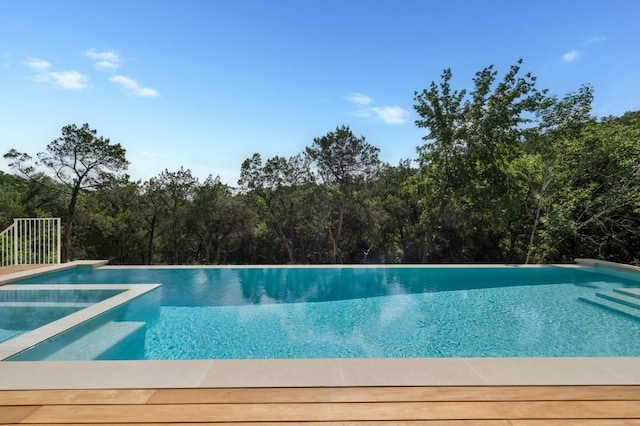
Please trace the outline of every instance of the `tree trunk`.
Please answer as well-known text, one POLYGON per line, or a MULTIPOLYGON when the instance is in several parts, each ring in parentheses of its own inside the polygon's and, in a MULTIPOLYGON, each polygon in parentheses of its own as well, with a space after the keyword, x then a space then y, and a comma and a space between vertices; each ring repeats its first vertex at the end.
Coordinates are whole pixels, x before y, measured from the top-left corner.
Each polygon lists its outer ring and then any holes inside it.
POLYGON ((529 263, 533 248, 534 241, 536 232, 537 232, 537 227, 539 222, 540 214, 542 206, 542 197, 540 197, 537 204, 536 213, 533 225, 531 231, 529 240, 527 253, 525 261, 525 265, 529 263))
POLYGON ((77 199, 80 189, 79 185, 77 185, 72 188, 71 198, 68 207, 67 217, 67 221, 63 234, 61 244, 61 262, 65 263, 69 261, 69 252, 70 252, 73 229, 77 199))
POLYGON ((287 237, 287 233, 281 223, 276 220, 274 221, 278 235, 285 247, 289 260, 289 264, 295 264, 295 253, 292 241, 287 237))
POLYGON ((342 230, 343 226, 344 214, 344 206, 340 205, 339 210, 338 223, 335 235, 329 227, 329 235, 332 242, 333 248, 333 259, 335 264, 341 263, 341 256, 340 247, 342 230))
POLYGON ((154 214, 150 223, 149 237, 147 250, 148 254, 147 265, 151 265, 153 257, 153 249, 154 239, 156 220, 157 216, 158 215, 154 214))

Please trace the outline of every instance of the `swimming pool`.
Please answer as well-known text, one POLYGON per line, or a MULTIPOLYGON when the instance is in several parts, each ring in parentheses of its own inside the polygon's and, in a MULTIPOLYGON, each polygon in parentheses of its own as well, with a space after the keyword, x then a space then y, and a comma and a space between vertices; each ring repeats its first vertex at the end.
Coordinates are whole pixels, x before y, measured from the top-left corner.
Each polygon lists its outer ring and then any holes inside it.
MULTIPOLYGON (((640 329, 638 320, 579 300, 616 289, 638 289, 639 283, 635 274, 611 274, 585 267, 369 267, 211 268, 81 268, 24 280, 19 283, 161 283, 161 294, 157 311, 145 319, 144 351, 128 354, 125 347, 117 359, 233 359, 276 358, 523 357, 640 356, 640 329)), ((14 359, 34 359, 27 352, 14 359)))

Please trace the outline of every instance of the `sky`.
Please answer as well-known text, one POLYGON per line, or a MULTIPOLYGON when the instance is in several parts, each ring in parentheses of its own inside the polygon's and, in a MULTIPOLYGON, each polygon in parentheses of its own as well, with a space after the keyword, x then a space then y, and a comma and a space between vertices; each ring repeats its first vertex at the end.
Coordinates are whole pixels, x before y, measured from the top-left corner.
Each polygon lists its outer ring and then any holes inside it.
MULTIPOLYGON (((264 160, 277 155, 287 157, 301 153, 314 139, 345 125, 380 150, 380 159, 393 165, 404 159, 413 159, 426 131, 415 126, 414 95, 440 79, 443 69, 452 68, 454 88, 471 89, 473 74, 493 64, 502 76, 519 58, 523 59, 522 70, 537 76, 538 87, 560 97, 578 90, 582 84, 591 84, 595 91, 593 114, 599 117, 640 110, 640 0, 507 0, 503 1, 349 0, 0 0, 0 154, 14 148, 34 156, 59 136, 64 125, 86 123, 100 135, 125 147, 131 179, 144 181, 166 170, 188 169, 202 181, 209 175, 219 176, 223 182, 236 187, 242 161, 258 152, 264 160)), ((0 170, 10 172, 7 160, 0 158, 0 170)))

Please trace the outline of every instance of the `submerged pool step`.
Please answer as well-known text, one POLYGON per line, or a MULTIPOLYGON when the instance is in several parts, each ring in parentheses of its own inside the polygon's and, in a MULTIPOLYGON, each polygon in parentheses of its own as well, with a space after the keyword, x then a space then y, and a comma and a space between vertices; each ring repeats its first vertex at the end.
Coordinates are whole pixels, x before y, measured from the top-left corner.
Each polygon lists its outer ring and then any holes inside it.
POLYGON ((640 288, 618 288, 613 290, 614 292, 622 294, 639 299, 640 299, 640 288))
POLYGON ((596 292, 596 296, 629 306, 633 308, 640 309, 640 298, 633 296, 628 295, 624 293, 616 291, 608 291, 606 292, 596 292))
POLYGON ((600 307, 601 307, 640 321, 640 308, 633 305, 627 304, 629 296, 623 294, 619 295, 626 298, 622 303, 620 298, 611 297, 611 292, 599 292, 592 296, 581 296, 577 299, 600 307))
POLYGON ((28 301, 24 302, 21 301, 17 302, 0 302, 0 307, 15 308, 76 308, 81 309, 90 306, 96 303, 94 302, 38 302, 28 301))
POLYGON ((41 360, 89 360, 112 359, 120 359, 117 353, 128 352, 132 351, 129 347, 144 344, 144 336, 146 323, 142 322, 124 322, 110 321, 55 351, 41 360))

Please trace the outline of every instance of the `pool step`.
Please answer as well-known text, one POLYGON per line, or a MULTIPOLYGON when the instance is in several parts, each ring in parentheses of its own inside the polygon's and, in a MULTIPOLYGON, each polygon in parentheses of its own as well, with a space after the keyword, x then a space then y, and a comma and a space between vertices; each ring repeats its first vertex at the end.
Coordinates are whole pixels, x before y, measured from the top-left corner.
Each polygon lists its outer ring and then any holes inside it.
POLYGON ((615 291, 600 292, 596 292, 596 296, 607 299, 611 301, 623 304, 629 306, 633 308, 640 309, 640 298, 633 296, 628 295, 625 293, 613 290, 615 291))
POLYGON ((146 323, 142 322, 126 322, 110 321, 67 344, 62 343, 56 348, 49 347, 49 354, 43 357, 36 355, 37 359, 46 360, 89 360, 112 359, 123 359, 122 354, 129 354, 143 349, 146 323))
POLYGON ((6 302, 10 304, 0 304, 0 327, 12 330, 31 330, 54 321, 78 311, 84 307, 73 304, 53 304, 46 302, 42 304, 34 304, 30 301, 26 306, 20 302, 6 302))
POLYGON ((92 305, 96 302, 38 302, 28 301, 26 302, 0 302, 0 307, 17 308, 75 308, 82 309, 92 305))
POLYGON ((612 291, 601 292, 597 292, 592 296, 580 296, 578 299, 585 302, 604 308, 637 320, 640 320, 640 293, 639 289, 631 289, 619 288, 612 291))
POLYGON ((640 288, 619 288, 612 290, 615 292, 627 295, 628 296, 640 299, 640 288))

